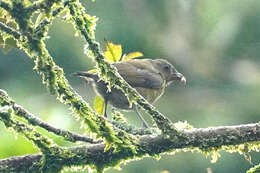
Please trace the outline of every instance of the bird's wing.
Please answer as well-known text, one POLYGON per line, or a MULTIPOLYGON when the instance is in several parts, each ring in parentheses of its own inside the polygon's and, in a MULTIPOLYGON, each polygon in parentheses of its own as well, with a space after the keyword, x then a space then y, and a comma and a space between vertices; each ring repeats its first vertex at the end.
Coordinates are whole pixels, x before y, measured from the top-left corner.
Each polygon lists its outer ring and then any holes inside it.
POLYGON ((115 63, 114 65, 117 69, 120 75, 133 87, 140 87, 144 88, 157 89, 162 88, 164 81, 161 75, 154 70, 153 69, 150 64, 147 64, 143 65, 139 63, 129 63, 129 60, 128 63, 121 62, 119 63, 115 63), (146 68, 149 67, 151 68, 146 68))

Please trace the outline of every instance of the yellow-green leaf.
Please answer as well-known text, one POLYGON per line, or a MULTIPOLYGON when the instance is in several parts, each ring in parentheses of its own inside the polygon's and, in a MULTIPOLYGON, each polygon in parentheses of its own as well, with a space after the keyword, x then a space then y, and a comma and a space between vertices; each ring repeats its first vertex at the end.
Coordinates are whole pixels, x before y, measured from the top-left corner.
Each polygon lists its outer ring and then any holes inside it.
POLYGON ((92 69, 87 72, 93 74, 97 72, 97 69, 92 69))
POLYGON ((112 146, 112 143, 106 143, 104 150, 105 152, 109 150, 112 146))
POLYGON ((125 54, 123 56, 122 61, 126 61, 134 58, 142 57, 143 55, 143 53, 139 52, 131 52, 133 53, 125 54))
POLYGON ((101 96, 97 95, 95 98, 94 103, 94 108, 97 113, 101 115, 103 115, 104 111, 104 100, 101 96))
POLYGON ((120 59, 122 55, 122 49, 121 45, 117 44, 113 44, 112 42, 107 41, 106 44, 106 52, 105 50, 104 54, 106 58, 109 62, 118 62, 120 59))

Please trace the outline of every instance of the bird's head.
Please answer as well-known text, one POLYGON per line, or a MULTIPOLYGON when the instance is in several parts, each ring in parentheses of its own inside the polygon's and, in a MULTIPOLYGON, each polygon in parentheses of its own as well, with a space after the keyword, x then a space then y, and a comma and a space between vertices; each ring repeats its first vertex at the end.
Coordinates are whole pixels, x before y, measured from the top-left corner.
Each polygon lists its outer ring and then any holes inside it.
POLYGON ((157 60, 152 60, 152 63, 155 69, 159 71, 159 72, 166 81, 167 85, 174 81, 178 81, 182 84, 185 85, 186 83, 186 78, 180 73, 175 69, 175 67, 166 60, 162 59, 155 59, 157 60))

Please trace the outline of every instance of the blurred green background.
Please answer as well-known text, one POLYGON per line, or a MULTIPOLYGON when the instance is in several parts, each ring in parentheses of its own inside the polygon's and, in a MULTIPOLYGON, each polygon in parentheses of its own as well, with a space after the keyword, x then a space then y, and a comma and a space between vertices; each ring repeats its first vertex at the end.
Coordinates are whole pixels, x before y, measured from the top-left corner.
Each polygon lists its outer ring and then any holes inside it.
MULTIPOLYGON (((174 122, 186 120, 195 127, 204 127, 224 125, 234 125, 260 121, 260 60, 258 56, 260 52, 260 0, 232 0, 226 1, 214 0, 210 1, 204 0, 175 0, 171 1, 163 0, 159 1, 143 0, 98 0, 94 3, 89 0, 84 2, 88 13, 99 17, 96 33, 97 40, 101 42, 104 48, 104 38, 118 44, 122 44, 124 53, 139 51, 143 52, 146 57, 153 58, 165 58, 174 64, 178 70, 187 77, 187 86, 173 85, 166 89, 166 94, 154 105, 174 122)), ((5 55, 0 49, 0 88, 5 89, 14 100, 42 119, 58 127, 72 130, 76 132, 84 132, 79 127, 79 123, 72 118, 71 113, 64 105, 58 102, 54 96, 50 96, 45 87, 41 82, 41 77, 32 70, 34 63, 25 53, 19 50, 13 49, 5 55)), ((162 156, 161 160, 147 159, 131 162, 126 165, 122 165, 122 173, 158 173, 166 169, 171 173, 200 173, 207 172, 207 168, 211 169, 213 173, 238 173, 246 171, 251 165, 240 155, 221 152, 221 156, 217 163, 212 164, 208 158, 201 154, 191 153, 180 153, 170 156, 162 156)), ((81 37, 76 37, 72 26, 60 20, 56 19, 50 30, 50 38, 46 42, 50 52, 57 64, 63 68, 70 83, 88 102, 93 103, 94 93, 91 88, 80 80, 69 75, 74 71, 93 69, 93 62, 83 53, 84 41, 81 37)), ((5 129, 4 125, 0 122, 0 159, 12 156, 38 152, 34 146, 20 135, 15 135, 5 129)), ((142 125, 134 113, 129 112, 125 114, 130 124, 142 125)), ((252 153, 252 163, 260 163, 260 153, 252 153)), ((56 142, 62 145, 72 145, 69 143, 64 143, 61 138, 51 135, 56 142)), ((119 171, 111 169, 106 172, 110 173, 119 171)), ((149 116, 144 117, 150 122, 149 116)))

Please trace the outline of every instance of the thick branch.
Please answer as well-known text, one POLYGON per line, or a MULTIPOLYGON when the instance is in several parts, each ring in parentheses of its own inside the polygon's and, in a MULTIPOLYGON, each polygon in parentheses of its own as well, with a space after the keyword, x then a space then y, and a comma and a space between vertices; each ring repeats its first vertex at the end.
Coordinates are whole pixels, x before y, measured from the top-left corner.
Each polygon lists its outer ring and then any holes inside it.
MULTIPOLYGON (((137 154, 129 153, 123 150, 114 153, 112 147, 109 151, 104 151, 105 144, 93 144, 86 146, 81 146, 77 147, 67 148, 72 153, 71 157, 66 158, 62 161, 64 166, 79 165, 84 165, 91 164, 98 165, 102 167, 107 165, 111 166, 111 163, 126 159, 137 157, 141 157, 147 154, 152 155, 163 153, 170 151, 174 149, 181 149, 190 147, 194 147, 202 149, 208 149, 212 147, 218 147, 232 145, 236 145, 245 143, 250 142, 256 142, 260 141, 260 127, 259 122, 255 124, 251 124, 232 126, 225 126, 213 128, 204 128, 191 130, 187 130, 183 132, 183 136, 174 141, 166 139, 160 136, 144 136, 139 139, 138 144, 138 150, 137 154)), ((26 167, 31 166, 35 163, 40 161, 41 154, 36 155, 30 155, 19 157, 14 157, 7 159, 0 160, 0 170, 4 167, 12 167, 16 171, 21 171, 21 166, 21 165, 25 165, 22 170, 26 170, 26 167), (20 164, 12 164, 17 161, 20 164)))
MULTIPOLYGON (((11 173, 12 171, 13 173, 18 172, 29 172, 28 169, 33 165, 35 165, 40 162, 42 155, 40 154, 33 154, 29 155, 21 156, 11 157, 7 159, 2 159, 0 162, 0 172, 7 172, 7 168, 11 168, 13 170, 9 172, 11 173), (27 170, 26 168, 27 166, 27 170)), ((34 171, 35 169, 35 171, 39 171, 40 170, 35 167, 34 171)))

